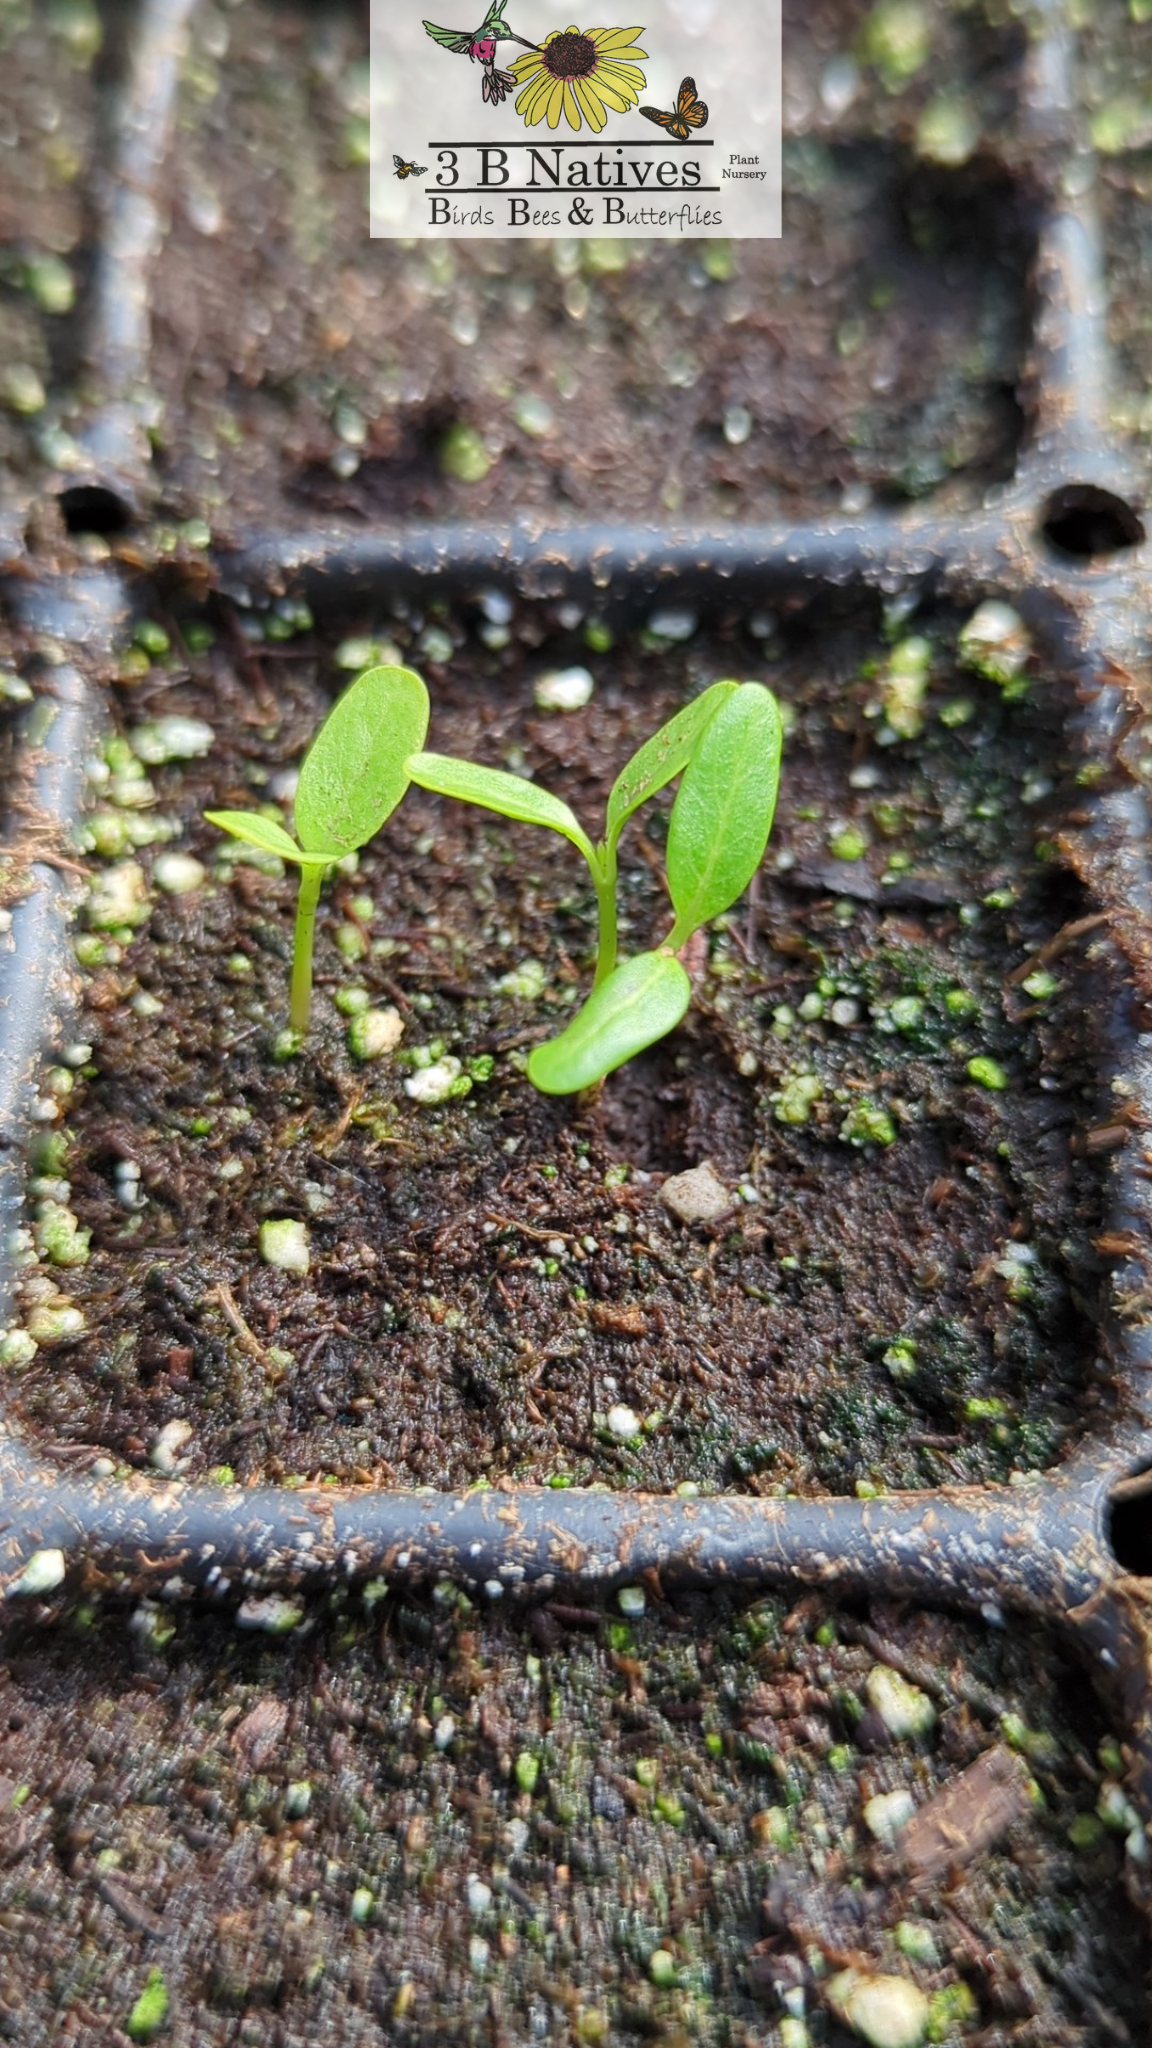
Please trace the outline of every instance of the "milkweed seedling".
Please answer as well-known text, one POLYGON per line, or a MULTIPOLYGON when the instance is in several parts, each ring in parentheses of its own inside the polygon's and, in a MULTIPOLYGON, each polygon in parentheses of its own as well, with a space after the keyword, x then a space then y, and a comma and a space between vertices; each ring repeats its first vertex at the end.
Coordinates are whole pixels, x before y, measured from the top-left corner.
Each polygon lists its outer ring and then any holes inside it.
POLYGON ((772 693, 759 684, 720 681, 683 709, 640 748, 617 779, 609 796, 604 838, 594 846, 567 805, 546 791, 517 776, 432 753, 416 753, 407 764, 411 779, 425 789, 483 806, 510 818, 547 827, 564 836, 583 853, 592 877, 598 905, 599 940, 593 993, 566 1030, 531 1053, 528 1076, 542 1092, 560 1094, 587 1088, 674 1028, 688 1008, 692 984, 675 955, 695 930, 730 906, 744 890, 763 857, 776 803, 782 735, 779 711, 772 693), (617 964, 617 846, 624 826, 637 809, 677 776, 683 777, 670 820, 666 868, 676 918, 662 946, 617 964))
POLYGON ((403 797, 410 781, 408 760, 426 737, 429 715, 428 694, 420 677, 406 668, 388 666, 371 669, 356 679, 334 703, 301 765, 294 807, 297 840, 278 822, 257 813, 225 810, 205 813, 209 822, 238 839, 300 867, 290 1001, 290 1028, 301 1037, 307 1032, 310 1014, 316 911, 324 876, 335 863, 368 843, 403 797))

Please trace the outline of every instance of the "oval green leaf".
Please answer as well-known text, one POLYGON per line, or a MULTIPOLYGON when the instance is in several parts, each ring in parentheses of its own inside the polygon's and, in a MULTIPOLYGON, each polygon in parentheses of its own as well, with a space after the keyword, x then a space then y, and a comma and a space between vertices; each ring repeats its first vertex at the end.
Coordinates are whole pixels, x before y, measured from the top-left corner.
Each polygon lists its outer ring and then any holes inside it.
POLYGON ((528 1064, 528 1078, 542 1093, 568 1094, 590 1086, 671 1031, 680 1022, 689 1005, 692 987, 683 966, 667 951, 634 956, 617 967, 593 993, 563 1033, 532 1051, 528 1064))
POLYGON ((407 758, 420 747, 427 732, 429 713, 428 694, 420 677, 409 669, 384 665, 364 672, 338 697, 302 763, 295 802, 295 824, 303 849, 335 860, 366 845, 402 798, 408 785, 407 758))
POLYGON ((519 776, 433 753, 414 753, 407 765, 412 780, 429 791, 485 807, 511 819, 546 827, 564 835, 583 852, 592 865, 595 859, 591 844, 569 807, 546 790, 519 776))
POLYGON ((668 944, 677 949, 695 929, 730 906, 742 894, 763 857, 777 798, 782 737, 779 709, 771 692, 760 684, 744 683, 724 703, 706 727, 685 770, 671 816, 667 846, 667 874, 677 919, 668 944))
POLYGON ((733 681, 719 681, 670 719, 638 750, 616 780, 609 797, 607 809, 607 844, 614 845, 625 823, 639 807, 684 770, 703 733, 724 702, 740 687, 733 681))
POLYGON ((306 865, 313 864, 283 826, 260 814, 237 811, 211 811, 204 814, 207 821, 234 837, 283 859, 306 865))

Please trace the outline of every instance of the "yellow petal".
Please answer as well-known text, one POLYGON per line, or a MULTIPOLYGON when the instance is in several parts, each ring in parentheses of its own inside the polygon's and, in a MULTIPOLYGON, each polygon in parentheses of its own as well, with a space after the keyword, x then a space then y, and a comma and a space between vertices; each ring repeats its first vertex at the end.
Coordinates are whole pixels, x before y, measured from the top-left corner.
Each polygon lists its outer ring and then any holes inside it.
POLYGON ((647 83, 643 73, 639 78, 629 78, 629 74, 612 63, 605 63, 596 73, 596 92, 622 92, 630 107, 640 94, 640 88, 647 83))
MULTIPOLYGON (((634 44, 637 37, 644 32, 641 28, 624 29, 601 28, 586 32, 599 50, 613 50, 634 44)), ((637 55, 646 56, 645 52, 636 52, 637 55)))
POLYGON ((606 117, 603 107, 586 81, 577 80, 573 82, 573 90, 583 110, 589 126, 594 132, 599 133, 606 125, 606 117))
POLYGON ((619 92, 598 78, 593 88, 602 103, 612 108, 615 112, 624 113, 635 103, 635 96, 619 92))
POLYGON ((528 53, 513 61, 510 67, 517 79, 518 83, 523 84, 531 77, 543 69, 543 63, 541 57, 536 53, 528 53))
POLYGON ((546 111, 547 122, 550 129, 555 130, 559 124, 563 108, 564 88, 562 82, 554 81, 548 101, 546 111))
POLYGON ((565 81, 563 95, 563 110, 570 127, 578 131, 581 126, 581 110, 573 91, 573 81, 565 81))
POLYGON ((532 87, 524 93, 517 102, 517 111, 521 112, 527 125, 534 125, 542 119, 548 101, 554 88, 554 81, 545 73, 534 82, 532 87))

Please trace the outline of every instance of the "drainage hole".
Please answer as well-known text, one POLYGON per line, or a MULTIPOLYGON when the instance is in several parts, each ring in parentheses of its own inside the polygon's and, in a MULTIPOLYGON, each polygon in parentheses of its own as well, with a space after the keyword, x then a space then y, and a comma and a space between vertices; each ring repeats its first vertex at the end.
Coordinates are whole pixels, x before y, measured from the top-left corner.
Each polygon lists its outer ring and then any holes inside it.
POLYGON ((132 524, 132 509, 119 494, 106 486, 85 484, 68 487, 60 493, 59 502, 66 529, 71 534, 87 533, 107 536, 125 533, 132 524))
POLYGON ((1112 1495, 1109 1510, 1109 1536, 1114 1556, 1124 1571, 1141 1578, 1152 1578, 1152 1471, 1146 1471, 1121 1482, 1112 1495))
POLYGON ((1143 521, 1133 506, 1117 495, 1093 484, 1067 484, 1051 494, 1044 509, 1041 531, 1051 546, 1064 555, 1085 560, 1105 556, 1142 543, 1146 535, 1143 521))

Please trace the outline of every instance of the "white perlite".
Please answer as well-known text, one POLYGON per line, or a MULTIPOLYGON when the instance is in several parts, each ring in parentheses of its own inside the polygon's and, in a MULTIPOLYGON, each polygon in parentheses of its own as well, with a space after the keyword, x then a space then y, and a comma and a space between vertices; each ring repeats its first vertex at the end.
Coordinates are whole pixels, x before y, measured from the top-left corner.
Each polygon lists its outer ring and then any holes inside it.
POLYGON ((193 856, 176 852, 167 852, 158 857, 153 867, 153 877, 156 885, 166 893, 177 896, 196 892, 204 883, 206 871, 202 863, 193 856))
POLYGON ((904 1787, 890 1792, 877 1794, 867 1801, 863 1809, 863 1817, 866 1825, 876 1840, 886 1847, 893 1847, 898 1831, 915 1815, 916 1805, 910 1793, 904 1787))
POLYGON ((693 610, 670 607, 653 612, 648 621, 648 630, 655 636, 676 643, 684 642, 691 638, 697 629, 698 616, 693 610))
POLYGON ((642 1427, 641 1420, 631 1408, 623 1404, 616 1404, 607 1412, 606 1425, 609 1432, 621 1441, 629 1441, 639 1434, 642 1427))
POLYGON ((534 683, 534 697, 537 708, 544 710, 570 712, 584 707, 591 699, 594 689, 594 680, 588 668, 576 666, 565 670, 549 671, 539 676, 534 683))
POLYGON ((294 1219, 267 1219, 261 1226, 259 1236, 260 1253, 265 1262, 280 1269, 302 1276, 307 1274, 309 1267, 308 1235, 304 1223, 294 1219))
POLYGON ((462 1072, 461 1060, 451 1055, 446 1055, 428 1067, 418 1069, 404 1081, 404 1089, 409 1098, 425 1106, 442 1103, 453 1095, 462 1072))
POLYGON ((90 883, 85 908, 86 923, 94 930, 114 930, 124 927, 134 928, 147 920, 150 910, 146 878, 139 862, 130 859, 114 864, 96 875, 90 883))
POLYGON ((535 1001, 541 996, 546 985, 546 972, 542 962, 533 958, 529 958, 499 978, 495 985, 497 992, 514 996, 524 1000, 535 1001))
POLYGON ((304 1619, 304 1610, 290 1600, 281 1595, 270 1595, 263 1597, 254 1597, 243 1602, 237 1612, 236 1623, 239 1628, 259 1631, 275 1635, 282 1635, 295 1630, 304 1619))
POLYGON ((193 1425, 185 1419, 177 1418, 166 1424, 159 1433, 152 1446, 149 1456, 153 1468, 164 1476, 174 1476, 180 1461, 180 1453, 193 1435, 193 1425))
POLYGON ((961 662, 1003 687, 1015 681, 1029 659, 1032 649, 1029 633, 1019 613, 1000 600, 987 600, 979 606, 960 632, 958 646, 961 662))
POLYGON ((827 1987, 827 2000, 834 2013, 872 2048, 921 2048, 929 2023, 929 2002, 922 1990, 909 1979, 848 1969, 831 1978, 827 1987))
POLYGON ((879 1715, 889 1732, 899 1740, 928 1734, 936 1723, 936 1710, 928 1696, 890 1667, 878 1664, 869 1671, 866 1681, 866 1693, 870 1705, 879 1715))
POLYGON ((711 1161, 704 1161, 699 1166, 665 1180, 659 1197, 678 1219, 688 1225, 709 1225, 733 1209, 733 1196, 716 1174, 711 1161))
POLYGON ((52 1592, 62 1584, 66 1574, 66 1559, 63 1549, 50 1548, 33 1552, 20 1576, 7 1588, 7 1597, 36 1597, 52 1592))
POLYGON ((401 1041, 404 1031, 404 1023, 397 1009, 390 1006, 383 1008, 369 1008, 353 1018, 348 1028, 348 1043, 353 1056, 362 1061, 374 1060, 392 1052, 401 1041))
POLYGON ((214 729, 203 720, 171 714, 140 725, 129 734, 129 743, 136 758, 149 766, 157 766, 173 760, 194 759, 207 754, 215 738, 214 729))

